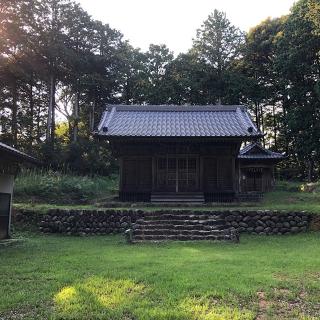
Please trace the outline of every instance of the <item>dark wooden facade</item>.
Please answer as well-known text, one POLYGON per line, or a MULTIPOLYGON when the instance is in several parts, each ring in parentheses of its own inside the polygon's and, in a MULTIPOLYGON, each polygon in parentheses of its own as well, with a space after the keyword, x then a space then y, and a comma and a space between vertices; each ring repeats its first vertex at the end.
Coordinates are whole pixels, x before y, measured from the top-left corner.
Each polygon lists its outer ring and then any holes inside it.
POLYGON ((255 162, 251 162, 241 163, 240 168, 240 175, 239 173, 240 181, 240 186, 239 191, 244 193, 253 192, 267 192, 272 190, 275 184, 275 177, 274 173, 275 169, 275 163, 268 163, 261 161, 259 163, 255 162))
POLYGON ((238 191, 238 174, 236 170, 236 162, 241 142, 236 140, 223 140, 225 141, 196 139, 192 141, 175 140, 175 141, 163 139, 150 141, 133 139, 132 141, 125 140, 112 143, 114 153, 119 160, 120 170, 120 185, 119 187, 121 200, 134 200, 149 201, 151 194, 155 192, 174 193, 190 193, 199 192, 204 193, 205 197, 208 201, 213 201, 217 198, 222 198, 226 199, 233 198, 238 191))
POLYGON ((275 168, 277 163, 286 157, 282 154, 268 150, 262 147, 259 143, 255 142, 243 148, 240 152, 238 159, 239 183, 239 192, 245 193, 258 192, 267 192, 272 190, 275 184, 275 168))
POLYGON ((185 201, 230 201, 236 198, 239 191, 239 182, 238 157, 241 144, 245 141, 253 141, 263 134, 256 128, 244 106, 237 105, 233 106, 214 105, 208 106, 145 106, 109 105, 102 116, 96 132, 101 139, 107 139, 111 146, 113 153, 119 161, 120 167, 120 178, 119 195, 121 200, 130 201, 150 201, 178 200, 186 197, 185 201))

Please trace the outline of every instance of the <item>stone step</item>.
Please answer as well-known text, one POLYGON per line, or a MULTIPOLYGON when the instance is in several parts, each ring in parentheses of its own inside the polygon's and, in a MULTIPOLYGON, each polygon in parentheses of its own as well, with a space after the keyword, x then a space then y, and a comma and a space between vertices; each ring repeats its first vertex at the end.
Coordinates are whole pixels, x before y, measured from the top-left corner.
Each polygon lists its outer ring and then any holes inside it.
POLYGON ((176 225, 204 225, 217 226, 224 225, 226 224, 225 220, 177 220, 154 220, 148 221, 140 219, 136 221, 136 224, 147 225, 157 225, 161 224, 176 225))
POLYGON ((190 194, 184 195, 169 194, 163 195, 158 195, 152 194, 151 197, 153 199, 158 199, 162 200, 163 199, 196 199, 204 199, 204 198, 203 194, 191 195, 190 194))
POLYGON ((156 220, 187 220, 191 221, 191 220, 195 221, 202 220, 212 220, 210 221, 217 220, 225 220, 220 216, 200 215, 181 215, 167 214, 163 214, 161 215, 154 215, 146 216, 143 218, 145 221, 156 220))
POLYGON ((189 199, 191 198, 185 199, 157 199, 151 198, 151 202, 153 203, 170 204, 189 203, 204 203, 204 199, 189 199))
POLYGON ((236 231, 228 226, 224 216, 220 213, 212 214, 205 212, 194 213, 187 210, 178 212, 167 212, 164 210, 153 212, 147 212, 133 224, 131 229, 128 234, 131 241, 135 242, 150 241, 180 240, 184 241, 191 240, 225 240, 237 242, 238 240, 238 235, 236 231))
POLYGON ((134 224, 133 227, 134 230, 149 229, 155 229, 159 230, 164 229, 169 229, 171 228, 175 230, 222 230, 229 229, 228 225, 222 224, 224 225, 216 225, 212 226, 208 225, 184 225, 178 224, 180 225, 164 224, 134 224))
POLYGON ((152 195, 171 195, 178 196, 195 195, 203 195, 203 192, 197 191, 190 191, 180 192, 166 191, 156 191, 152 192, 152 195))
POLYGON ((153 197, 174 197, 178 198, 189 197, 202 197, 205 195, 202 193, 169 193, 155 193, 155 192, 151 194, 153 197))
POLYGON ((151 198, 151 202, 158 203, 182 203, 180 202, 187 203, 203 203, 205 200, 204 195, 203 193, 195 192, 175 193, 164 193, 158 192, 160 193, 152 193, 151 198))
POLYGON ((158 236, 165 235, 187 235, 192 236, 190 235, 203 236, 213 236, 224 235, 229 232, 228 231, 222 230, 186 230, 166 229, 138 229, 134 229, 133 234, 134 238, 139 235, 160 235, 158 236))
POLYGON ((205 236, 201 235, 191 235, 193 236, 187 235, 136 235, 134 238, 133 242, 156 241, 154 242, 163 241, 173 240, 186 241, 197 241, 201 240, 220 241, 235 241, 232 235, 230 234, 226 234, 224 235, 209 235, 205 236))

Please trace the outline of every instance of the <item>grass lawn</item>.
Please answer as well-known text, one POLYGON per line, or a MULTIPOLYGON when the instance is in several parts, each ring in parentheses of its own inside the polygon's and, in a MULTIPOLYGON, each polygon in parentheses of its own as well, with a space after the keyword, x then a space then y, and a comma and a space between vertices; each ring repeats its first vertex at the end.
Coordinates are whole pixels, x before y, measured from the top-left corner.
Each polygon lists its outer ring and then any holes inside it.
MULTIPOLYGON (((254 203, 243 203, 213 204, 212 206, 202 207, 193 207, 188 206, 187 209, 200 210, 215 210, 238 209, 249 210, 253 209, 258 210, 273 210, 296 211, 306 211, 312 213, 320 213, 320 193, 314 193, 280 190, 266 193, 262 202, 254 203)), ((68 205, 40 203, 27 203, 15 203, 14 206, 17 209, 30 209, 40 213, 45 213, 50 209, 56 208, 77 209, 89 209, 102 208, 93 204, 89 205, 68 205)), ((153 206, 144 207, 142 203, 141 206, 138 202, 134 207, 136 209, 140 208, 149 211, 167 208, 168 209, 171 207, 157 207, 153 206)), ((118 209, 124 209, 123 207, 118 209)))
MULTIPOLYGON (((81 177, 68 174, 60 174, 52 172, 26 171, 17 177, 15 182, 14 199, 14 207, 18 209, 22 208, 26 209, 30 209, 40 213, 46 213, 49 209, 54 208, 94 209, 97 208, 108 207, 113 200, 117 193, 118 179, 116 175, 108 177, 81 177)), ((274 191, 265 194, 263 201, 256 203, 230 203, 226 204, 216 203, 209 207, 188 207, 189 209, 202 210, 209 210, 242 209, 301 211, 302 210, 315 213, 320 213, 320 183, 315 183, 312 189, 308 190, 308 185, 300 182, 277 181, 276 187, 274 191)), ((145 206, 147 205, 136 203, 133 207, 148 210, 164 209, 163 207, 145 206)), ((131 205, 128 203, 117 209, 122 209, 131 205)))
POLYGON ((233 319, 320 319, 320 233, 312 233, 289 236, 272 236, 268 237, 242 236, 240 244, 200 242, 186 243, 179 242, 171 243, 135 245, 126 244, 121 236, 99 236, 82 238, 51 235, 47 236, 34 233, 20 234, 28 240, 18 245, 7 247, 0 247, 0 319, 121 319, 125 320, 178 319, 193 320, 233 319))

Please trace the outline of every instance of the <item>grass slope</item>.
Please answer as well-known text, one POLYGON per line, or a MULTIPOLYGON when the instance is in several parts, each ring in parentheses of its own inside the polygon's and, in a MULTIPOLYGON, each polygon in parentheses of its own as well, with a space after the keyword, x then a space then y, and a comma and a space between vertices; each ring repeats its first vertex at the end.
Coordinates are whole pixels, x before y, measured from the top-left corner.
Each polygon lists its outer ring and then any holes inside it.
MULTIPOLYGON (((108 206, 117 193, 118 183, 118 178, 116 175, 108 177, 94 177, 78 176, 70 174, 64 174, 52 171, 24 170, 18 176, 15 181, 14 196, 15 207, 33 209, 44 214, 48 209, 53 208, 70 207, 82 209, 88 208, 89 209, 104 206, 108 206)), ((299 211, 303 210, 316 213, 320 213, 320 188, 319 183, 309 184, 282 181, 278 181, 275 190, 266 194, 262 202, 256 203, 245 203, 215 204, 210 208, 203 208, 209 210, 213 207, 218 210, 229 208, 281 210, 295 210, 299 211)), ((148 210, 154 210, 160 208, 152 207, 143 208, 143 204, 136 204, 135 208, 142 208, 148 210)))
MULTIPOLYGON (((172 207, 148 206, 146 207, 142 204, 137 203, 134 207, 136 209, 142 209, 150 211, 162 209, 182 209, 205 210, 229 210, 227 209, 236 210, 272 210, 295 211, 306 211, 312 213, 320 214, 320 193, 314 193, 295 191, 278 190, 272 192, 266 193, 262 202, 254 203, 234 203, 222 204, 218 203, 211 206, 201 207, 195 207, 189 206, 185 207, 172 207)), ((24 202, 22 203, 15 203, 14 206, 17 209, 29 209, 41 213, 45 213, 50 209, 57 208, 64 209, 62 208, 71 209, 93 209, 102 208, 102 206, 97 207, 95 204, 87 205, 66 205, 60 204, 32 203, 24 202)), ((118 208, 119 209, 124 209, 128 207, 118 208)))
POLYGON ((320 263, 319 246, 320 234, 313 233, 282 237, 264 237, 242 236, 240 245, 231 244, 202 242, 194 243, 174 243, 131 245, 126 244, 121 236, 101 236, 82 238, 31 234, 24 234, 28 239, 20 246, 0 248, 0 319, 114 319, 133 320, 166 319, 179 320, 252 319, 314 319, 320 318, 320 288, 319 277, 320 263))
POLYGON ((67 174, 51 171, 27 170, 21 173, 15 180, 14 195, 15 202, 62 204, 87 204, 101 197, 109 197, 114 196, 118 183, 118 176, 103 177, 99 176, 93 177, 83 176, 79 176, 71 174, 67 174))
MULTIPOLYGON (((15 208, 19 208, 32 209, 40 213, 44 213, 51 208, 57 208, 92 209, 105 206, 106 208, 117 193, 118 180, 118 176, 102 177, 84 177, 52 172, 42 172, 36 170, 32 171, 23 171, 17 178, 15 182, 14 196, 15 208)), ((306 184, 282 181, 278 181, 275 190, 272 192, 266 193, 262 202, 254 203, 244 203, 214 204, 210 207, 188 207, 189 209, 202 210, 209 210, 242 209, 300 211, 304 210, 309 212, 320 213, 320 190, 319 183, 311 184, 306 184)), ((163 207, 147 207, 142 204, 137 203, 134 207, 149 210, 163 209, 163 207)), ((131 204, 127 204, 122 207, 127 207, 131 204)))

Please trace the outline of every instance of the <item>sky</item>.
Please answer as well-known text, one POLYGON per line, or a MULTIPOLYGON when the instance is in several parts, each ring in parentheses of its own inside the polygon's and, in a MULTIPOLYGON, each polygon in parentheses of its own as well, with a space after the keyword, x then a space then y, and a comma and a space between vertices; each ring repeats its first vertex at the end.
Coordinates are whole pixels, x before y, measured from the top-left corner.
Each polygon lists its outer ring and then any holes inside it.
POLYGON ((148 48, 150 43, 157 44, 166 44, 176 55, 181 52, 186 52, 191 46, 197 30, 208 16, 212 12, 216 9, 226 12, 228 19, 236 26, 245 31, 249 31, 249 29, 268 17, 277 17, 289 13, 290 7, 294 4, 294 0, 77 0, 82 6, 92 17, 105 23, 109 23, 112 28, 116 28, 124 34, 124 38, 130 41, 131 45, 140 48, 145 52, 148 48))

